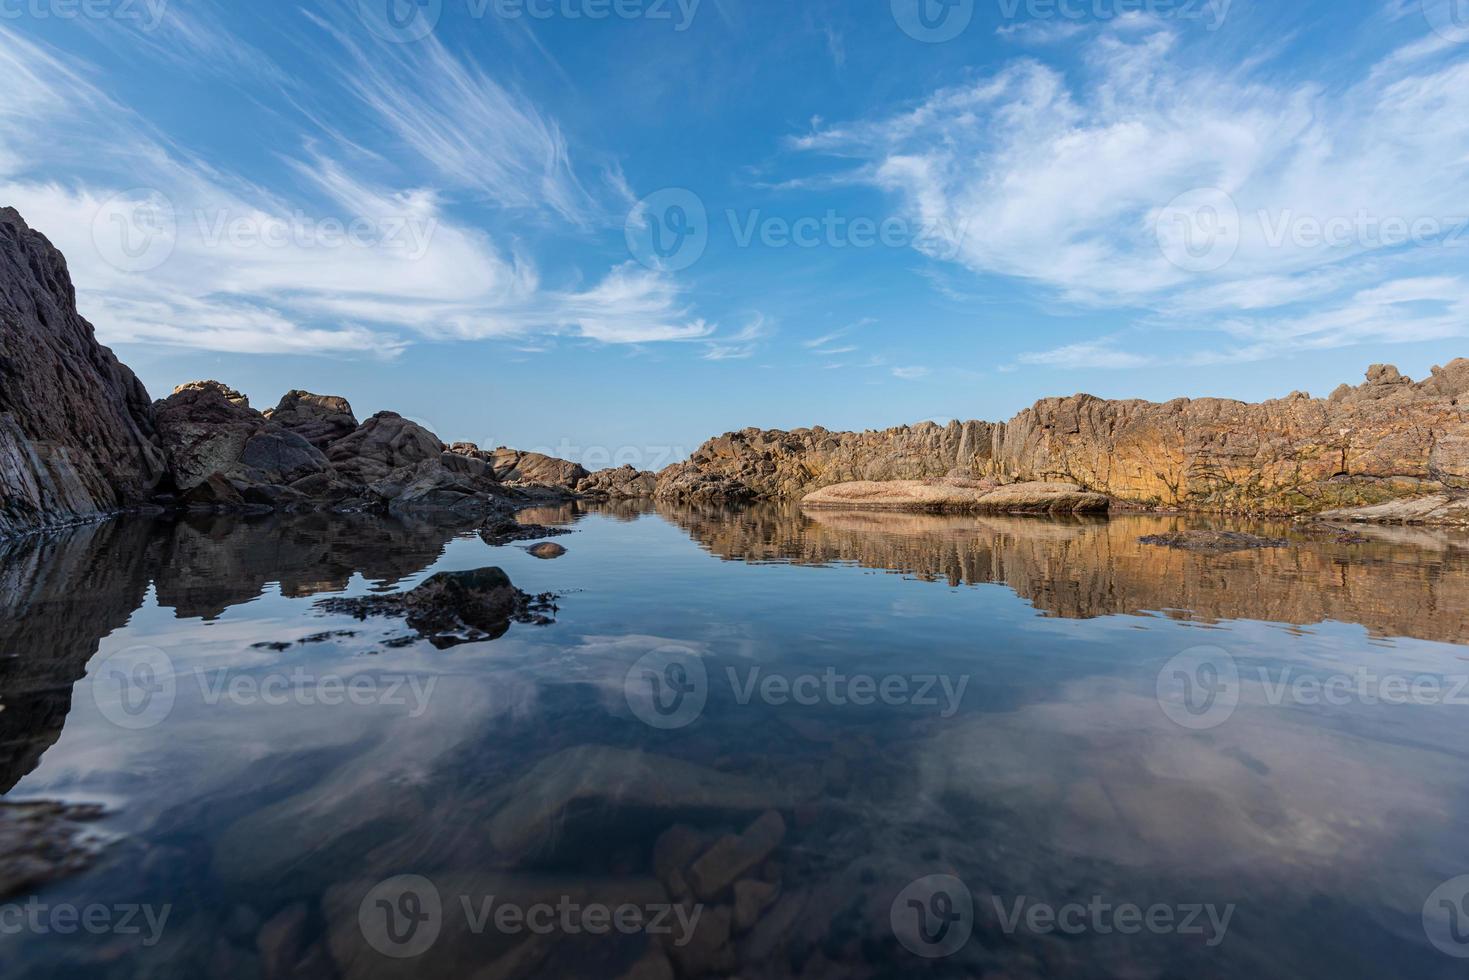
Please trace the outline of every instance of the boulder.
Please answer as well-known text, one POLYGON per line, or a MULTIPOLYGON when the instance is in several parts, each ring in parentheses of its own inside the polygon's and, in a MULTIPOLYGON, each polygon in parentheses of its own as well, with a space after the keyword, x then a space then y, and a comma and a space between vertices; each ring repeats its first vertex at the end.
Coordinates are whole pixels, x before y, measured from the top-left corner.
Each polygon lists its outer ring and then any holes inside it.
POLYGON ((326 451, 327 458, 340 474, 355 483, 369 485, 385 479, 399 470, 413 469, 423 462, 432 460, 440 464, 445 448, 437 436, 421 426, 393 412, 384 411, 374 415, 349 434, 329 445, 326 451))
POLYGON ((576 463, 534 452, 523 452, 502 447, 489 454, 495 476, 499 481, 543 484, 573 491, 581 481, 590 475, 583 467, 576 463))
POLYGON ((109 350, 97 344, 92 327, 76 310, 75 292, 64 257, 43 235, 31 229, 13 208, 0 208, 0 536, 95 518, 148 500, 164 476, 165 466, 153 424, 151 400, 142 384, 109 350))
POLYGON ((526 549, 533 557, 544 560, 551 560, 564 556, 567 552, 566 548, 553 542, 542 542, 526 549))
POLYGON ((358 423, 347 400, 338 396, 320 395, 301 390, 293 390, 283 396, 276 408, 266 414, 273 422, 303 438, 317 448, 323 451, 334 442, 347 436, 357 429, 358 423))

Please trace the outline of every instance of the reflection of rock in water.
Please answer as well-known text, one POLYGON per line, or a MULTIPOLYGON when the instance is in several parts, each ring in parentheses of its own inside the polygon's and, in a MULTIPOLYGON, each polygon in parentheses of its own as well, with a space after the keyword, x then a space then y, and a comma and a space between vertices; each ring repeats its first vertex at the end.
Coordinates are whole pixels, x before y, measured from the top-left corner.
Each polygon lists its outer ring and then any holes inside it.
POLYGON ((1069 619, 1162 611, 1171 617, 1208 622, 1241 618, 1304 625, 1330 620, 1361 624, 1375 635, 1412 637, 1445 642, 1469 642, 1469 534, 1421 529, 1366 528, 1366 542, 1351 545, 1289 526, 1266 526, 1257 530, 1290 539, 1290 548, 1215 556, 1172 551, 1141 544, 1139 537, 1173 531, 1198 522, 1176 517, 1122 517, 1109 520, 1044 520, 838 511, 803 514, 793 508, 770 505, 735 511, 662 506, 661 512, 712 553, 727 560, 813 564, 849 562, 951 584, 1004 584, 1048 615, 1069 619))
POLYGON ((155 542, 158 603, 176 610, 180 618, 215 619, 228 608, 260 597, 268 583, 279 582, 284 596, 301 597, 344 590, 354 574, 360 573, 384 591, 433 564, 451 538, 474 527, 474 521, 446 522, 393 519, 370 515, 317 513, 291 516, 193 516, 168 526, 170 532, 155 542))
POLYGON ((0 793, 7 792, 38 764, 43 753, 57 740, 70 709, 73 685, 81 678, 102 637, 123 626, 145 597, 148 584, 145 555, 151 526, 146 520, 87 526, 70 531, 0 542, 0 674, 0 793))
POLYGON ((161 606, 174 608, 179 617, 215 618, 229 607, 258 598, 270 581, 279 582, 285 596, 303 596, 343 589, 358 572, 385 589, 429 567, 440 557, 448 540, 468 527, 358 515, 194 516, 175 522, 131 518, 0 543, 0 706, 0 793, 7 792, 39 763, 42 754, 57 740, 71 706, 73 686, 81 679, 102 638, 124 625, 144 600, 151 580, 161 606))

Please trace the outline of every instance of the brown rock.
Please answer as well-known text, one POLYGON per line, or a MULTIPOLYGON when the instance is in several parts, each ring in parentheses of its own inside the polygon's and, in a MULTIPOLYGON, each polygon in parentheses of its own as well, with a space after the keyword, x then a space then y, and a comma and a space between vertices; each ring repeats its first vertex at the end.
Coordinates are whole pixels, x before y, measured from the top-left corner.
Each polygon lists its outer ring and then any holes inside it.
POLYGON ((527 549, 528 553, 539 559, 548 560, 559 558, 567 553, 567 549, 553 542, 543 542, 532 546, 527 549))
POLYGON ((786 823, 777 811, 768 810, 740 835, 725 835, 690 867, 688 878, 696 896, 703 900, 713 899, 768 858, 785 837, 786 823))
POLYGON ((657 487, 657 475, 647 471, 640 471, 629 465, 601 470, 580 480, 575 487, 577 493, 584 496, 612 500, 627 500, 654 497, 657 487))
POLYGON ((583 467, 576 463, 534 452, 523 452, 502 447, 489 454, 495 477, 503 482, 532 483, 558 487, 568 490, 574 490, 578 483, 590 475, 583 467))
POLYGON ((815 490, 841 483, 955 477, 1076 484, 1132 505, 1223 512, 1295 514, 1382 503, 1469 486, 1469 404, 1469 360, 1459 358, 1416 384, 1389 366, 1374 366, 1365 385, 1338 388, 1328 400, 1294 396, 1256 404, 1210 398, 1167 402, 1107 401, 1088 395, 1044 399, 1006 423, 956 422, 942 428, 930 422, 881 432, 834 433, 821 429, 782 431, 743 430, 708 441, 688 460, 658 474, 658 498, 680 500, 761 498, 798 499, 815 490))

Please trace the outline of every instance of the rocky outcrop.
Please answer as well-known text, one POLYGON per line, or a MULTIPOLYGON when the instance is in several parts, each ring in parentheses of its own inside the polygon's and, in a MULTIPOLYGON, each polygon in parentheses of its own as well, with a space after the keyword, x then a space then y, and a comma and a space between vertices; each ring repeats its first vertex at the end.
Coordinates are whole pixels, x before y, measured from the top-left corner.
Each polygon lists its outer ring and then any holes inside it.
POLYGON ((158 432, 173 483, 185 504, 289 506, 327 499, 344 500, 352 495, 352 488, 336 477, 326 456, 303 437, 280 426, 248 406, 248 401, 220 382, 205 381, 186 384, 154 406, 158 432))
POLYGON ((333 443, 349 435, 359 427, 348 400, 338 396, 320 395, 300 390, 293 390, 284 396, 274 410, 264 413, 271 421, 300 436, 317 448, 324 450, 333 443))
POLYGON ((31 230, 15 210, 0 207, 0 536, 93 518, 147 499, 164 474, 163 458, 155 443, 150 400, 141 383, 108 349, 97 344, 92 326, 76 311, 75 294, 65 259, 41 233, 31 230))
POLYGON ((602 470, 581 479, 574 488, 578 494, 588 497, 609 500, 627 500, 654 497, 657 487, 657 474, 647 471, 640 471, 630 465, 602 470))
POLYGON ((950 476, 980 479, 993 473, 992 457, 997 426, 982 422, 956 422, 943 426, 928 422, 881 431, 835 433, 820 427, 790 431, 747 429, 707 441, 685 462, 667 468, 658 475, 657 496, 663 499, 706 500, 736 500, 744 498, 798 499, 813 489, 840 483, 864 481, 914 480, 950 476))
POLYGON ((533 483, 560 487, 569 490, 574 490, 581 481, 592 474, 576 463, 534 452, 523 452, 502 447, 488 454, 496 479, 508 483, 533 483))
POLYGON ((999 513, 1022 514, 1106 513, 1111 503, 1106 496, 1089 492, 1074 484, 1054 483, 1021 483, 1002 486, 992 481, 977 481, 958 478, 944 478, 918 481, 859 482, 840 484, 814 491, 802 500, 802 507, 888 510, 945 513, 999 513))
POLYGON ((845 482, 906 480, 942 477, 1071 483, 1137 507, 1263 514, 1310 513, 1469 490, 1469 359, 1458 359, 1416 384, 1389 365, 1373 366, 1364 385, 1340 388, 1325 400, 1301 393, 1257 404, 1221 399, 1180 399, 1166 403, 1102 400, 1089 395, 1044 399, 1006 423, 928 423, 881 432, 833 433, 820 428, 786 431, 743 430, 707 442, 687 461, 659 473, 657 497, 667 500, 710 501, 750 498, 799 499, 817 489, 845 482))

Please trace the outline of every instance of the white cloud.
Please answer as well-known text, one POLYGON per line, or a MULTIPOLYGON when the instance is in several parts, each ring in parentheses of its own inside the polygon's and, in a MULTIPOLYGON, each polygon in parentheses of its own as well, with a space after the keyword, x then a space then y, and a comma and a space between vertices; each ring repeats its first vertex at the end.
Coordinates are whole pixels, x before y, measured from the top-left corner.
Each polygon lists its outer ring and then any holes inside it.
POLYGON ((911 367, 896 367, 892 369, 892 375, 897 378, 903 380, 918 380, 928 376, 931 373, 929 368, 909 366, 911 367))
MULTIPOLYGON (((350 170, 319 148, 285 160, 295 180, 289 187, 265 188, 205 164, 178 147, 49 51, 0 27, 0 66, 9 90, 0 104, 0 200, 14 206, 67 255, 82 312, 94 321, 103 342, 146 342, 232 352, 309 352, 393 356, 416 338, 471 339, 565 333, 615 345, 710 337, 715 328, 692 314, 677 281, 631 265, 615 266, 588 288, 548 288, 533 262, 449 214, 439 192, 424 187, 393 189, 350 170), (140 214, 152 221, 151 253, 129 257, 121 235, 136 235, 140 214), (155 206, 145 213, 132 206, 140 198, 155 206), (55 176, 87 172, 87 181, 55 176)), ((485 180, 508 179, 523 163, 513 158, 545 135, 551 158, 540 185, 556 209, 581 213, 575 181, 566 179, 556 131, 523 112, 521 146, 501 147, 511 159, 496 173, 483 158, 463 164, 486 167, 485 180)), ((469 109, 471 122, 488 124, 486 88, 484 101, 469 109)), ((466 69, 460 81, 488 80, 466 69)))
POLYGON ((704 359, 709 360, 741 360, 751 358, 760 348, 759 342, 770 335, 772 331, 763 315, 756 314, 742 329, 732 336, 708 343, 704 359))
MULTIPOLYGON (((1286 327, 1320 333, 1319 344, 1389 342, 1453 330, 1442 309, 1460 309, 1469 292, 1457 276, 1469 247, 1464 187, 1469 185, 1469 45, 1445 45, 1429 35, 1392 50, 1346 85, 1294 79, 1258 62, 1219 68, 1200 60, 1214 48, 1181 47, 1173 29, 1133 20, 1104 27, 1081 47, 1083 65, 1074 75, 1027 57, 971 84, 942 89, 904 112, 817 128, 791 142, 795 148, 856 161, 843 176, 890 191, 909 219, 920 226, 984 229, 963 237, 955 261, 975 273, 1020 279, 1077 306, 1135 309, 1141 323, 1211 331, 1227 343, 1241 334, 1276 338, 1286 327), (1203 188, 1221 189, 1239 210, 1238 223, 1223 214, 1225 235, 1192 244, 1224 243, 1200 262, 1160 245, 1159 224, 1178 195, 1203 188), (1434 280, 1433 301, 1384 307, 1372 290, 1394 281, 1434 280), (1317 331, 1305 305, 1332 310, 1351 329, 1317 331), (1403 241, 1389 232, 1420 221, 1442 233, 1403 241), (1345 233, 1322 245, 1312 231, 1335 220, 1345 233), (1441 239, 1460 231, 1463 248, 1447 248, 1441 239)), ((1076 345, 1033 358, 1099 355, 1111 366, 1126 366, 1134 356, 1095 345, 1076 345)), ((1251 345, 1254 357, 1270 356, 1269 340, 1251 345)))

